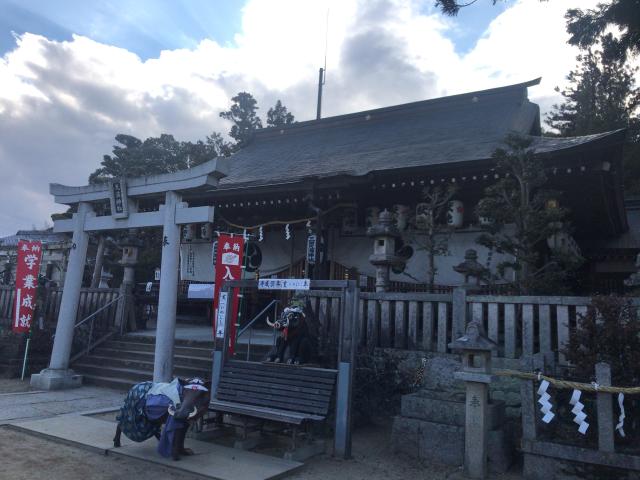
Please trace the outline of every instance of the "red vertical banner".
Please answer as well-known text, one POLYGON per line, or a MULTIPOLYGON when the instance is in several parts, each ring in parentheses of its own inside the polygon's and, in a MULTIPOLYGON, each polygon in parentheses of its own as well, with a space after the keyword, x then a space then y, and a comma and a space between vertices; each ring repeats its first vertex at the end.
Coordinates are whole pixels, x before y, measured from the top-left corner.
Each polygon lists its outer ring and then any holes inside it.
MULTIPOLYGON (((233 236, 225 234, 221 234, 218 239, 218 245, 216 254, 215 273, 214 302, 214 334, 216 330, 215 322, 218 316, 218 311, 219 293, 225 281, 230 280, 238 280, 242 278, 242 264, 244 249, 244 240, 242 236, 233 236)), ((232 320, 229 333, 229 352, 233 354, 235 346, 236 325, 239 305, 238 289, 234 288, 232 293, 231 302, 231 316, 232 320)))
POLYGON ((14 318, 12 330, 18 333, 28 332, 31 326, 34 315, 36 303, 36 295, 38 283, 38 278, 42 253, 42 246, 40 241, 30 241, 19 240, 18 247, 15 301, 13 310, 14 318))

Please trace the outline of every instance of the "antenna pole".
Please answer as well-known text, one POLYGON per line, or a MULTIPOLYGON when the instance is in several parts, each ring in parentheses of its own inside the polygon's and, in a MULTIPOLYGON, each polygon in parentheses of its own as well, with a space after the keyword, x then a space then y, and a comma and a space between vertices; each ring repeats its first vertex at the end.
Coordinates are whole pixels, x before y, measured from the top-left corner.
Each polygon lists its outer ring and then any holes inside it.
POLYGON ((324 69, 320 67, 319 72, 318 90, 317 105, 317 114, 316 118, 317 120, 321 119, 322 96, 322 93, 324 81, 324 69))

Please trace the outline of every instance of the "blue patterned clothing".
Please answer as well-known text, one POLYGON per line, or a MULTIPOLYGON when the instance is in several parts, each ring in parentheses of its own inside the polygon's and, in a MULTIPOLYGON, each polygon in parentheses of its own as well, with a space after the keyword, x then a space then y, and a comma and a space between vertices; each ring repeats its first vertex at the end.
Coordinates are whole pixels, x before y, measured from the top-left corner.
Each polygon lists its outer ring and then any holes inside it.
POLYGON ((159 423, 150 421, 145 412, 147 392, 152 388, 154 382, 148 381, 134 385, 128 393, 124 403, 117 418, 122 431, 126 437, 135 442, 141 442, 159 434, 162 426, 159 423))

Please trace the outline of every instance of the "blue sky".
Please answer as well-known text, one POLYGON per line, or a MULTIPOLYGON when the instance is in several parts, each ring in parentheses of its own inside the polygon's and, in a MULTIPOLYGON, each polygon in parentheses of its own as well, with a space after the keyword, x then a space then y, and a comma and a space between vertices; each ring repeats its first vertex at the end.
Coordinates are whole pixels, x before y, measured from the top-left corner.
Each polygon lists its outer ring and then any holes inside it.
POLYGON ((22 0, 18 2, 11 0, 0 0, 0 55, 15 47, 15 40, 11 32, 21 33, 28 32, 40 34, 54 40, 70 40, 73 33, 86 36, 98 41, 125 48, 136 53, 144 59, 156 57, 162 49, 191 48, 204 38, 210 38, 222 43, 231 42, 240 25, 242 2, 217 0, 201 1, 179 0, 111 0, 102 2, 81 0, 22 0))
POLYGON ((455 18, 443 17, 434 7, 434 0, 109 0, 0 0, 0 171, 12 172, 12 181, 0 188, 0 236, 12 234, 18 229, 43 226, 52 213, 65 210, 49 196, 49 182, 82 186, 112 148, 119 132, 142 138, 168 133, 180 140, 199 140, 214 132, 226 134, 231 126, 218 116, 238 91, 250 91, 258 101, 261 116, 280 99, 300 121, 315 118, 317 73, 324 60, 326 11, 329 7, 328 72, 323 97, 323 117, 523 82, 542 76, 542 84, 530 89, 529 96, 546 112, 559 98, 553 87, 564 86, 565 76, 575 64, 576 48, 567 45, 564 15, 568 7, 593 7, 598 0, 504 0, 493 6, 491 0, 480 0, 455 18))
MULTIPOLYGON (((13 32, 20 34, 27 32, 39 34, 53 40, 71 40, 73 34, 78 34, 134 52, 144 60, 158 56, 161 50, 195 47, 202 39, 209 38, 223 44, 233 43, 235 34, 240 32, 242 0, 112 0, 99 2, 82 0, 0 0, 0 55, 17 47, 13 32)), ((494 6, 487 0, 465 10, 457 17, 449 20, 453 27, 446 33, 455 43, 456 50, 461 54, 470 50, 495 17, 507 8, 508 2, 501 2, 494 6)), ((433 0, 424 0, 422 7, 423 12, 433 11, 433 0)))

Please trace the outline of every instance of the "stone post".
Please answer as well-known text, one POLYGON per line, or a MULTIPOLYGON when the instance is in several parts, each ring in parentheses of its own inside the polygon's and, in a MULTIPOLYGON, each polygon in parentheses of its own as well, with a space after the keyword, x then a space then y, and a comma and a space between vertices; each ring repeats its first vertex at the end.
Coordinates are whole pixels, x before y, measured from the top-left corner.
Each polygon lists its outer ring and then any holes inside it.
MULTIPOLYGON (((612 402, 613 399, 611 393, 597 392, 597 399, 598 435, 598 450, 601 452, 615 452, 614 433, 614 424, 613 422, 614 414, 612 402)), ((611 386, 611 369, 608 363, 600 362, 595 365, 596 381, 600 386, 611 386)))
POLYGON ((178 193, 171 191, 166 192, 163 214, 164 221, 162 245, 161 272, 156 333, 153 382, 170 382, 173 374, 173 353, 175 330, 177 299, 180 235, 180 226, 176 224, 176 209, 180 207, 181 197, 178 193))
POLYGON ((86 202, 79 202, 78 210, 74 217, 74 226, 71 249, 70 251, 54 342, 49 368, 44 370, 39 374, 31 375, 31 385, 38 389, 49 390, 76 387, 81 385, 82 377, 68 368, 72 345, 84 270, 89 240, 89 236, 85 229, 85 220, 89 216, 94 214, 90 204, 86 202))
POLYGON ((465 286, 457 287, 453 290, 452 299, 452 328, 453 332, 452 337, 457 338, 461 337, 465 332, 467 320, 467 302, 466 300, 467 290, 465 286))
POLYGON ((464 463, 466 475, 472 478, 484 479, 487 474, 488 442, 488 400, 489 384, 492 380, 491 369, 492 352, 497 348, 496 344, 485 336, 482 326, 479 322, 471 321, 467 327, 465 335, 449 344, 450 349, 461 351, 462 361, 462 370, 455 373, 455 378, 464 381, 466 386, 465 431, 465 442, 464 463))

